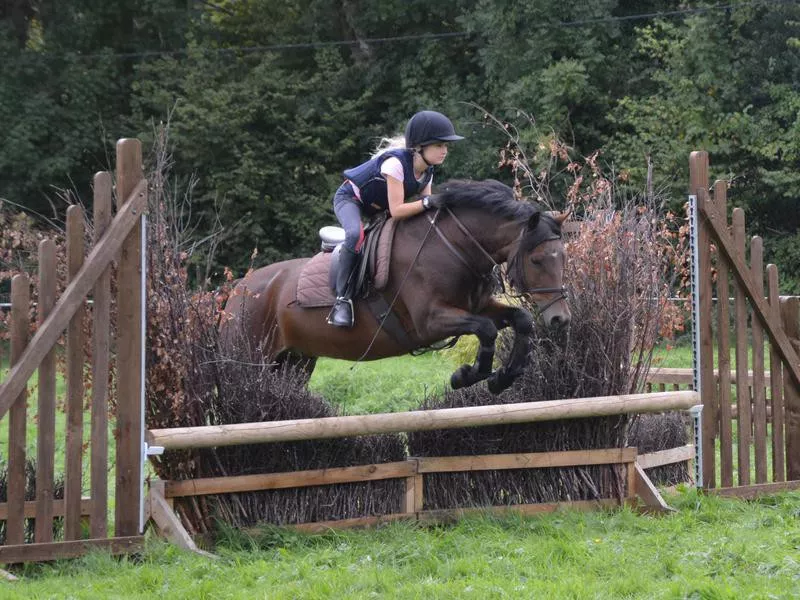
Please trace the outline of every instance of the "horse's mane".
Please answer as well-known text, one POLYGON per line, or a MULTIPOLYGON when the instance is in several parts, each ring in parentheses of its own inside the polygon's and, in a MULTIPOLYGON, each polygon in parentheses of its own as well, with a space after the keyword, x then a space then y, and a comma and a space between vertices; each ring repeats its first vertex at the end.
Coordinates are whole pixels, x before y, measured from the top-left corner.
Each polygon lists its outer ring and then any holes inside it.
POLYGON ((459 208, 472 208, 510 220, 525 223, 516 252, 509 258, 507 271, 509 280, 513 287, 520 289, 524 282, 523 257, 528 255, 534 248, 545 241, 561 238, 561 223, 550 214, 543 212, 536 204, 517 201, 514 197, 512 189, 496 180, 477 181, 455 180, 444 184, 439 192, 445 196, 448 208, 457 212, 459 208), (531 228, 529 220, 536 212, 542 214, 531 228))
POLYGON ((531 203, 518 201, 514 197, 512 189, 499 181, 490 179, 482 181, 460 180, 452 180, 445 183, 437 190, 437 194, 445 197, 447 206, 452 209, 465 208, 473 208, 511 220, 526 220, 534 213, 540 211, 539 207, 531 203))

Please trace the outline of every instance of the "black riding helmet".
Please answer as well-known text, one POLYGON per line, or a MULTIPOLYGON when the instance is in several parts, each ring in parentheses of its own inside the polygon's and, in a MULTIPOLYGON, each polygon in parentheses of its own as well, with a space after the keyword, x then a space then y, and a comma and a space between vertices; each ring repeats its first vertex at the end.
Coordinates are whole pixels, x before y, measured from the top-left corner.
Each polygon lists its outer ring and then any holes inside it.
POLYGON ((412 148, 428 145, 439 142, 450 142, 464 139, 464 137, 456 134, 452 122, 444 115, 438 112, 425 110, 414 114, 408 122, 405 131, 406 148, 412 148))

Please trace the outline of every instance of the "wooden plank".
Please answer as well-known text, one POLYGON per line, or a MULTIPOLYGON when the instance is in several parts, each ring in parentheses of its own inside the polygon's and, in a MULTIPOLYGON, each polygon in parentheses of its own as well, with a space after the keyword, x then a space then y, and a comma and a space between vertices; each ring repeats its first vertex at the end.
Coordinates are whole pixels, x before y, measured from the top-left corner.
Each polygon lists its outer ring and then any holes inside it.
POLYGON ((452 457, 417 457, 419 473, 451 472, 538 468, 580 466, 604 464, 617 464, 636 461, 636 448, 613 448, 606 449, 496 455, 456 456, 452 457))
MULTIPOLYGON (((772 341, 769 345, 770 351, 770 363, 773 375, 769 380, 771 401, 768 409, 772 416, 772 453, 773 481, 780 482, 786 481, 784 421, 784 406, 782 368, 779 355, 772 341)), ((781 320, 780 300, 777 267, 773 264, 769 264, 767 268, 768 290, 771 315, 774 320, 781 320)))
MULTIPOLYGON (((314 523, 308 523, 289 525, 287 527, 293 530, 305 533, 324 533, 333 530, 341 530, 372 527, 376 527, 398 521, 417 520, 417 513, 394 513, 385 515, 344 519, 332 521, 326 521, 314 523)), ((244 532, 256 535, 259 530, 255 528, 250 529, 245 529, 244 532)))
POLYGON ((90 539, 60 542, 40 543, 0 546, 0 564, 7 564, 27 562, 37 562, 78 557, 94 550, 101 550, 115 554, 122 554, 136 552, 142 549, 144 542, 144 536, 129 536, 124 537, 97 539, 90 539))
POLYGON ((625 463, 626 471, 626 498, 629 500, 635 498, 636 480, 636 475, 635 462, 625 463))
MULTIPOLYGON (((750 481, 749 459, 750 453, 751 426, 750 394, 745 375, 748 371, 748 343, 747 308, 744 291, 740 282, 735 282, 734 287, 734 307, 735 317, 734 322, 736 377, 737 391, 736 389, 738 452, 737 460, 739 485, 749 485, 750 481)), ((737 255, 744 259, 745 249, 745 233, 744 212, 737 207, 732 214, 734 247, 737 255)))
POLYGON ((403 510, 407 513, 415 513, 423 509, 424 497, 424 482, 423 475, 419 474, 405 478, 405 491, 403 501, 403 510))
POLYGON ((668 506, 655 486, 646 474, 639 463, 634 464, 635 474, 635 493, 641 500, 646 508, 650 511, 663 512, 671 511, 675 510, 668 506))
POLYGON ((0 419, 5 415, 13 401, 24 388, 28 380, 63 332, 74 313, 82 304, 85 297, 107 265, 112 261, 122 245, 127 234, 136 223, 147 206, 147 183, 143 179, 131 193, 123 210, 119 211, 102 242, 93 249, 76 279, 69 284, 46 321, 37 331, 21 359, 11 370, 0 388, 0 419))
MULTIPOLYGON (((108 506, 108 478, 107 474, 108 460, 108 413, 110 346, 110 333, 111 275, 110 268, 106 268, 99 277, 93 289, 92 322, 93 326, 92 339, 92 380, 90 446, 90 494, 93 500, 93 508, 90 517, 90 537, 95 538, 107 537, 108 506)), ((110 172, 99 172, 94 175, 93 206, 94 244, 98 244, 110 225, 112 214, 112 178, 110 172)))
MULTIPOLYGON (((691 386, 693 382, 693 370, 689 368, 652 368, 648 374, 646 379, 651 383, 663 383, 684 386, 691 386)), ((753 371, 749 370, 746 375, 745 379, 749 385, 752 385, 753 377, 753 371)), ((715 369, 713 375, 714 381, 718 383, 720 379, 719 369, 715 369)), ((728 375, 729 380, 734 380, 737 373, 732 368, 728 375)), ((770 371, 765 371, 764 376, 766 385, 770 380, 770 371)))
POLYGON ((774 323, 769 318, 769 308, 763 296, 759 297, 743 256, 735 250, 733 242, 728 234, 725 220, 712 204, 700 204, 700 210, 707 216, 711 231, 718 247, 727 257, 738 282, 743 288, 746 293, 754 312, 772 341, 774 341, 789 374, 796 384, 800 385, 800 360, 798 360, 798 353, 781 327, 781 323, 774 323))
MULTIPOLYGON (((752 319, 752 350, 754 378, 752 387, 753 409, 753 423, 755 458, 755 480, 757 484, 767 482, 767 426, 766 399, 764 375, 764 336, 763 329, 758 319, 752 319)), ((750 250, 751 276, 755 285, 755 290, 760 298, 764 298, 763 240, 755 235, 751 240, 750 250)))
POLYGON ((644 469, 648 469, 656 467, 688 461, 695 459, 695 448, 693 444, 688 444, 680 447, 658 451, 636 456, 636 462, 644 469))
POLYGON ((713 490, 708 490, 709 494, 747 499, 756 498, 762 496, 766 496, 788 491, 800 490, 800 480, 794 480, 783 482, 776 482, 746 486, 740 486, 729 488, 720 488, 713 490))
POLYGON ((146 433, 148 443, 168 449, 195 448, 269 442, 318 439, 407 431, 417 431, 539 421, 654 412, 687 409, 698 402, 699 395, 693 391, 681 391, 647 394, 640 394, 455 408, 392 413, 223 425, 150 430, 146 433))
POLYGON ((400 513, 370 517, 366 517, 293 525, 287 526, 292 529, 308 533, 322 533, 332 530, 339 530, 368 527, 374 527, 399 520, 417 520, 428 523, 451 522, 469 515, 512 515, 516 514, 525 516, 556 512, 562 510, 589 511, 606 508, 620 507, 621 502, 615 499, 601 499, 597 500, 516 505, 434 510, 422 511, 415 514, 400 513))
POLYGON ((170 498, 214 494, 256 491, 371 481, 408 477, 416 474, 417 470, 416 460, 380 464, 313 470, 294 472, 220 477, 178 481, 165 481, 165 497, 170 498))
MULTIPOLYGON (((65 506, 63 498, 62 500, 54 500, 51 504, 51 509, 52 513, 50 522, 51 524, 50 528, 52 529, 52 518, 57 517, 63 517, 65 514, 65 506)), ((36 511, 37 509, 37 501, 26 501, 24 504, 24 518, 38 518, 36 511)), ((81 516, 88 516, 90 513, 91 500, 87 497, 81 499, 81 516)), ((0 503, 0 520, 4 520, 8 518, 8 503, 0 503)))
MULTIPOLYGON (((784 365, 784 393, 785 447, 787 479, 792 480, 800 480, 800 386, 786 372, 788 366, 784 365)), ((800 349, 800 297, 795 296, 781 299, 781 312, 784 331, 794 346, 800 349)))
POLYGON ((431 510, 418 512, 418 520, 425 522, 453 521, 469 515, 485 514, 492 515, 512 515, 516 514, 526 516, 556 512, 562 510, 591 511, 603 508, 612 508, 621 506, 621 502, 616 499, 600 499, 594 500, 513 505, 431 510))
MULTIPOLYGON (((698 327, 699 339, 697 366, 700 378, 700 393, 703 407, 702 434, 703 450, 702 454, 704 481, 706 487, 716 487, 715 443, 718 414, 718 406, 714 373, 712 317, 713 294, 711 276, 711 237, 707 221, 700 212, 697 220, 699 273, 697 288, 694 293, 698 294, 700 313, 694 326, 698 327)), ((698 209, 705 204, 714 204, 708 200, 709 172, 708 152, 698 151, 690 154, 689 166, 690 170, 690 193, 696 196, 698 209)))
MULTIPOLYGON (((731 372, 730 347, 730 309, 728 301, 730 294, 729 272, 727 262, 720 258, 717 262, 717 280, 716 284, 717 298, 717 333, 718 369, 715 373, 718 380, 719 409, 720 471, 720 482, 723 487, 733 486, 733 448, 731 402, 731 382, 733 378, 731 372)), ((714 202, 721 214, 727 214, 727 181, 717 180, 714 185, 714 202)))
POLYGON ((414 504, 417 511, 420 511, 424 509, 424 477, 421 473, 415 476, 414 495, 414 504))
MULTIPOLYGON (((64 540, 79 540, 82 534, 81 529, 80 502, 82 494, 83 422, 84 396, 84 350, 83 320, 86 309, 81 305, 75 312, 67 328, 66 368, 67 399, 65 408, 66 414, 66 433, 64 494, 66 505, 66 513, 64 521, 64 540)), ((84 221, 82 208, 76 204, 67 209, 67 262, 69 279, 73 281, 81 267, 84 257, 84 221)))
MULTIPOLYGON (((131 229, 122 247, 118 265, 117 334, 117 425, 116 429, 117 455, 115 518, 115 531, 117 535, 130 536, 139 533, 139 508, 141 497, 141 443, 142 425, 141 420, 142 384, 141 380, 142 308, 140 286, 141 274, 141 220, 137 221, 131 229)), ((138 139, 124 139, 118 141, 116 151, 118 198, 129 198, 130 194, 143 180, 141 145, 138 139)))
MULTIPOLYGON (((56 400, 56 353, 54 347, 44 357, 39 367, 38 378, 38 422, 37 445, 36 484, 35 543, 45 543, 53 540, 52 520, 53 516, 55 446, 56 400)), ((39 282, 37 316, 38 327, 41 327, 51 313, 55 304, 57 290, 56 247, 52 240, 46 239, 39 243, 39 282)))
POLYGON ((164 481, 155 481, 150 483, 150 489, 147 502, 149 515, 162 535, 179 547, 210 558, 218 558, 217 556, 199 549, 167 501, 164 495, 164 481))
MULTIPOLYGON (((24 540, 24 509, 26 485, 26 437, 27 415, 27 391, 23 390, 11 407, 8 425, 8 457, 7 476, 8 518, 6 524, 6 544, 22 544, 24 540)), ((30 283, 27 275, 19 274, 12 278, 11 287, 11 364, 17 363, 23 355, 29 337, 30 283)))

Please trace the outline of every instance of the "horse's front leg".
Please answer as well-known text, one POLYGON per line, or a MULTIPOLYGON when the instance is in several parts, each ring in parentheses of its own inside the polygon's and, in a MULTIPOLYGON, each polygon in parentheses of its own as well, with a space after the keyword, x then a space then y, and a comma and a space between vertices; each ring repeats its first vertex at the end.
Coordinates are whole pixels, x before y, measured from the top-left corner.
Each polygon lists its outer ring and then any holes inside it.
POLYGON ((462 309, 448 306, 440 306, 432 309, 429 314, 427 332, 433 339, 443 339, 448 337, 472 334, 476 336, 480 343, 475 361, 472 365, 464 364, 451 375, 451 388, 456 389, 469 386, 487 378, 491 375, 497 335, 497 328, 492 319, 485 316, 472 314, 462 309))
POLYGON ((480 313, 493 321, 497 329, 501 329, 507 326, 511 326, 514 332, 514 340, 510 356, 506 364, 490 375, 487 385, 492 393, 497 394, 511 386, 516 379, 523 373, 527 363, 532 344, 530 335, 533 329, 533 319, 529 312, 523 309, 506 305, 493 299, 488 307, 480 313))

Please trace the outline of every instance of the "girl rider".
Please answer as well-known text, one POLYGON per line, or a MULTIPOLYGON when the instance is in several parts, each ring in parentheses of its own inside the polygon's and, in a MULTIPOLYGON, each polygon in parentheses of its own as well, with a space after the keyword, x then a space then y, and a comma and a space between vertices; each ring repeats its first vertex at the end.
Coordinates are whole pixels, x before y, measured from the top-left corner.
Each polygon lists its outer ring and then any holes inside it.
POLYGON ((452 123, 445 115, 434 111, 421 111, 412 116, 398 145, 393 140, 388 149, 380 150, 368 161, 356 167, 344 171, 345 182, 339 187, 333 198, 334 211, 345 232, 345 240, 340 251, 339 266, 336 283, 336 302, 328 319, 329 324, 341 327, 351 327, 353 323, 352 291, 347 284, 357 262, 357 255, 364 240, 364 233, 361 218, 362 214, 369 216, 387 210, 392 218, 405 219, 429 210, 441 207, 435 196, 430 196, 434 167, 443 163, 447 155, 449 142, 465 139, 456 134, 452 123))

